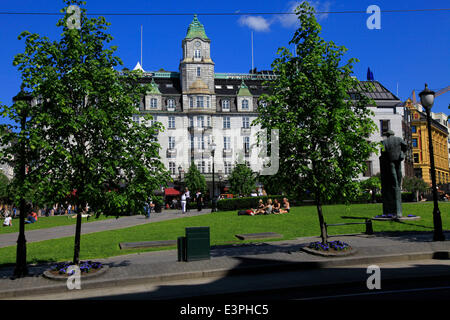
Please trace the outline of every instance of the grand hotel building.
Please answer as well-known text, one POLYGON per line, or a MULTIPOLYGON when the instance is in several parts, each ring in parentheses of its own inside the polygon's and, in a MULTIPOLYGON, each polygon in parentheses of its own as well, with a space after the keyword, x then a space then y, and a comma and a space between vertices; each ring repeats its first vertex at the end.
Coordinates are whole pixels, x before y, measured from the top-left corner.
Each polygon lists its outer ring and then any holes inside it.
MULTIPOLYGON (((269 161, 264 155, 265 146, 257 147, 256 134, 261 131, 259 127, 250 125, 256 119, 258 105, 264 103, 260 98, 261 94, 269 92, 263 82, 274 78, 272 72, 232 73, 215 73, 210 47, 211 41, 207 36, 204 27, 195 15, 189 26, 186 35, 182 42, 182 58, 179 65, 179 72, 145 72, 138 62, 135 68, 143 71, 142 83, 146 83, 149 87, 146 96, 142 99, 139 112, 134 117, 134 121, 141 122, 143 114, 150 113, 153 117, 153 121, 158 121, 165 127, 165 131, 159 133, 157 139, 162 148, 160 152, 161 160, 171 173, 173 179, 177 181, 180 177, 180 169, 186 173, 192 161, 204 175, 211 190, 213 158, 210 147, 213 141, 216 146, 214 158, 215 169, 216 193, 221 181, 226 182, 228 175, 236 162, 246 162, 254 172, 260 172, 269 161)), ((371 81, 370 90, 365 93, 377 102, 375 106, 367 106, 375 112, 374 121, 380 126, 379 131, 370 138, 377 141, 382 139, 381 133, 389 129, 393 130, 396 136, 406 138, 405 121, 408 126, 404 108, 400 106, 401 101, 377 81, 371 81)), ((378 156, 374 154, 368 161, 368 171, 361 178, 372 176, 379 172, 378 156)), ((403 172, 409 171, 403 163, 403 172)))

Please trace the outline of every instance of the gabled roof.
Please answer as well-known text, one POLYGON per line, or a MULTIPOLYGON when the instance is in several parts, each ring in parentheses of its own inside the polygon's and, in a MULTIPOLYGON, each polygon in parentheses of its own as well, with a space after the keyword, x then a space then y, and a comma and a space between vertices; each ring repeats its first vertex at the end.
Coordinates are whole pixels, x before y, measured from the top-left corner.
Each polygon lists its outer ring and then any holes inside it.
POLYGON ((244 80, 242 80, 240 88, 238 93, 237 96, 252 96, 252 95, 249 90, 247 86, 245 85, 244 80))
POLYGON ((196 14, 194 14, 194 16, 193 20, 190 24, 187 31, 187 35, 186 35, 185 39, 192 39, 194 38, 209 39, 206 35, 204 27, 200 22, 198 19, 196 14))
POLYGON ((161 92, 159 90, 158 86, 155 82, 153 78, 152 77, 152 82, 148 85, 147 86, 147 94, 161 94, 161 92))

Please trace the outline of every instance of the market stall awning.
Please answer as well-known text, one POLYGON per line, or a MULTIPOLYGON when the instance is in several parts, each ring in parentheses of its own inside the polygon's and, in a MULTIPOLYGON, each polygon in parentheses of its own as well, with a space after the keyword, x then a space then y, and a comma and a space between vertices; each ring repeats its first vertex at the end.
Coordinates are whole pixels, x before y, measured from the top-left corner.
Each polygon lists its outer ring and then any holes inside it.
POLYGON ((181 194, 180 191, 177 190, 173 188, 166 188, 164 193, 165 193, 166 196, 176 196, 181 194))

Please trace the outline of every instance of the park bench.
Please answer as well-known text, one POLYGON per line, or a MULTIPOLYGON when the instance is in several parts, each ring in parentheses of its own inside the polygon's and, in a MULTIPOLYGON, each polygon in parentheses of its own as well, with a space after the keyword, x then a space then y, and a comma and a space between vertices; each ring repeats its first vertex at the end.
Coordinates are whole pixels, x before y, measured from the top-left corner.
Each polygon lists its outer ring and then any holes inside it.
POLYGON ((373 231, 372 219, 371 218, 363 217, 357 217, 345 216, 341 216, 341 218, 346 219, 363 219, 366 221, 362 222, 351 222, 347 223, 329 224, 325 223, 325 225, 326 231, 329 226, 340 226, 344 225, 361 224, 365 224, 366 227, 365 234, 369 235, 373 235, 374 232, 373 231))
POLYGON ((163 240, 159 241, 147 241, 137 242, 119 243, 120 248, 121 250, 128 249, 135 249, 140 248, 138 249, 146 248, 165 247, 169 246, 173 246, 177 244, 177 240, 163 240))
POLYGON ((234 235, 239 239, 242 240, 246 240, 253 239, 251 240, 260 239, 277 238, 281 238, 284 236, 282 235, 277 233, 271 232, 265 232, 263 233, 258 233, 242 234, 238 234, 234 235))

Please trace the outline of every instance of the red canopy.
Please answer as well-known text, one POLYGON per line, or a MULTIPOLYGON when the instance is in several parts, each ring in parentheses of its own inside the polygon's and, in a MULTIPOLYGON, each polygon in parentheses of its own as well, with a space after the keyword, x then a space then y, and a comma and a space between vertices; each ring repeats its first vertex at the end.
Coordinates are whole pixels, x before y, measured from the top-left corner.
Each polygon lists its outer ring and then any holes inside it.
POLYGON ((173 188, 166 188, 165 191, 165 195, 168 196, 176 196, 182 194, 179 191, 173 188))

